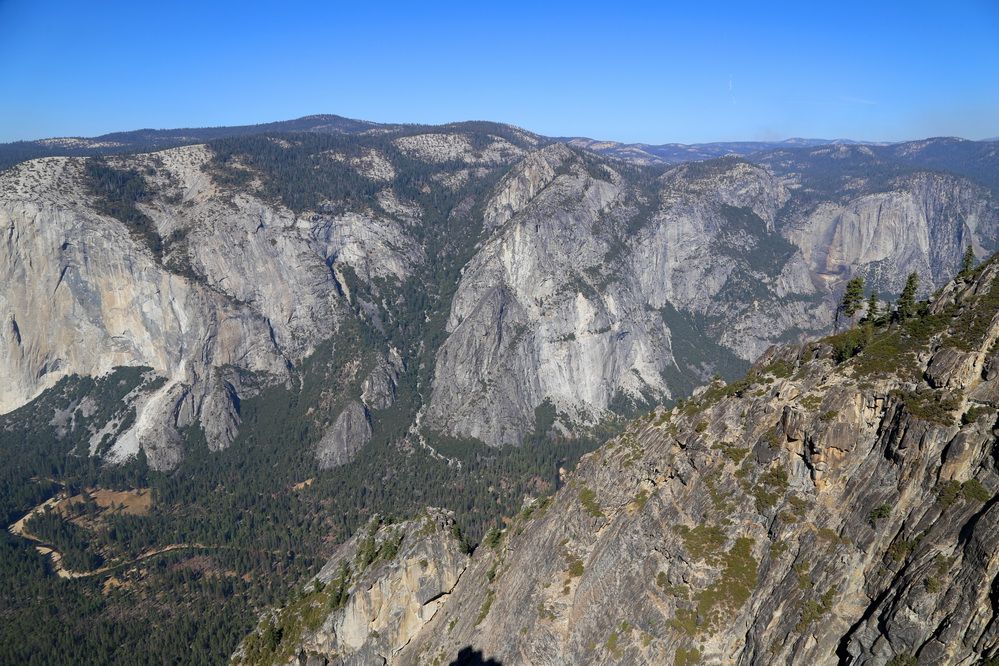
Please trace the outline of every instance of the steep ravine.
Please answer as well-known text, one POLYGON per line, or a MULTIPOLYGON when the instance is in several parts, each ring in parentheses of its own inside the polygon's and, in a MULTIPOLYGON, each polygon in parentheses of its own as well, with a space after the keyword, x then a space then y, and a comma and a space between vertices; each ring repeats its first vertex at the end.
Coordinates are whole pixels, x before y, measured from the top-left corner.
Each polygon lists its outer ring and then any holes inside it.
MULTIPOLYGON (((294 639, 278 638, 272 650, 238 651, 236 662, 445 664, 469 653, 505 664, 627 663, 724 664, 792 663, 907 664, 979 664, 999 655, 994 586, 999 570, 999 475, 996 445, 999 390, 999 261, 951 282, 914 319, 855 328, 810 344, 772 348, 739 382, 709 384, 672 410, 657 409, 632 424, 625 433, 586 457, 556 496, 531 502, 501 532, 488 535, 468 560, 456 556, 457 541, 429 520, 377 527, 346 544, 318 578, 326 583, 338 562, 365 560, 361 540, 399 539, 389 552, 375 546, 376 559, 387 563, 346 578, 335 611, 326 606, 294 639), (339 628, 379 590, 396 578, 414 556, 423 571, 457 566, 435 612, 413 615, 413 587, 393 587, 397 596, 379 599, 419 626, 382 635, 379 611, 367 613, 369 630, 339 628)), ((268 619, 246 644, 260 648, 268 619)), ((278 613, 295 627, 295 613, 278 613)))

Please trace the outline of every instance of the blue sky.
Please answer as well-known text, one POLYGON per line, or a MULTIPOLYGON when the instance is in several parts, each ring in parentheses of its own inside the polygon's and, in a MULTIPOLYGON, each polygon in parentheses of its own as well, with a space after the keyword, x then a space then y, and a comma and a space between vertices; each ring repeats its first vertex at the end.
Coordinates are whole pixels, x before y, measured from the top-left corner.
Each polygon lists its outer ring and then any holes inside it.
POLYGON ((86 136, 124 129, 246 124, 328 112, 367 120, 436 123, 476 118, 510 122, 547 135, 575 135, 649 143, 776 139, 794 136, 891 140, 947 135, 981 138, 999 136, 999 3, 993 0, 936 2, 719 3, 709 2, 496 3, 248 2, 0 0, 0 141, 57 136, 86 136))

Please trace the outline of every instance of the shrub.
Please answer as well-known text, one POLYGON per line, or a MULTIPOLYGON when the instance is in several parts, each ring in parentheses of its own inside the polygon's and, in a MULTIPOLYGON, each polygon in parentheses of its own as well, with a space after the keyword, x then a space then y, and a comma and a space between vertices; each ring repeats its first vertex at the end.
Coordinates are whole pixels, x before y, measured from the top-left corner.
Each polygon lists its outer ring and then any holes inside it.
POLYGON ((917 659, 910 654, 904 653, 903 654, 895 655, 892 659, 887 662, 886 666, 917 666, 917 659))
POLYGON ((949 507, 957 500, 960 495, 961 488, 961 484, 953 479, 940 485, 937 494, 937 501, 945 508, 949 507))
POLYGON ((814 411, 821 405, 823 398, 819 395, 807 395, 801 399, 801 406, 808 411, 814 411))
POLYGON ((917 544, 917 542, 913 540, 898 540, 890 546, 887 552, 888 557, 894 562, 900 562, 906 559, 915 548, 917 544))
POLYGON ((588 514, 595 518, 603 518, 605 517, 596 499, 596 495, 592 489, 586 487, 582 487, 579 492, 579 496, 581 503, 588 514))
POLYGON ((477 626, 487 617, 494 599, 495 593, 494 589, 489 589, 486 594, 486 597, 479 611, 475 624, 477 626))
POLYGON ((677 648, 674 659, 674 666, 695 666, 701 663, 701 653, 695 648, 685 649, 687 648, 677 648))
POLYGON ((971 479, 962 483, 961 490, 962 495, 968 502, 974 502, 983 503, 988 501, 992 498, 992 494, 976 479, 971 479))
POLYGON ((939 503, 945 508, 949 507, 960 498, 966 501, 971 502, 983 503, 989 501, 993 495, 976 479, 971 479, 962 483, 952 480, 945 482, 939 486, 937 498, 939 503))
POLYGON ((859 354, 870 343, 872 335, 872 330, 869 326, 865 326, 858 328, 853 328, 844 332, 834 336, 829 340, 832 345, 834 358, 837 364, 842 363, 859 354))
POLYGON ((465 554, 469 554, 473 551, 473 546, 458 524, 456 522, 451 529, 451 534, 458 542, 460 551, 465 554))
POLYGON ((263 644, 268 651, 273 652, 277 649, 282 639, 282 629, 269 622, 265 627, 261 634, 263 644))
POLYGON ((719 526, 699 525, 691 529, 686 526, 679 526, 677 530, 683 538, 684 545, 691 557, 697 560, 702 560, 710 564, 718 564, 721 560, 724 546, 726 539, 725 533, 719 526))
POLYGON ((757 584, 758 570, 758 563, 752 555, 753 539, 740 536, 722 559, 724 567, 718 580, 706 589, 698 593, 695 598, 697 611, 696 616, 703 619, 708 627, 717 627, 723 619, 743 606, 750 597, 757 584))
POLYGON ((349 598, 350 578, 350 569, 346 562, 341 562, 336 579, 335 577, 326 588, 327 594, 327 608, 331 611, 337 610, 345 606, 349 598))
POLYGON ((729 460, 738 465, 748 453, 750 449, 735 446, 732 442, 722 441, 712 446, 712 448, 720 450, 729 460))
POLYGON ((817 530, 817 537, 832 544, 845 543, 843 544, 849 543, 849 539, 845 537, 840 537, 836 531, 829 528, 821 528, 817 530))
POLYGON ((813 585, 807 563, 803 562, 797 562, 793 567, 799 587, 803 590, 807 590, 812 589, 813 585))
POLYGON ((379 559, 389 561, 395 558, 398 553, 404 534, 400 531, 395 531, 383 541, 379 550, 378 555, 379 559))
POLYGON ((769 430, 762 438, 766 443, 769 449, 774 450, 778 448, 780 444, 779 438, 775 429, 773 430, 769 430))
POLYGON ((920 379, 921 369, 915 354, 924 348, 932 337, 946 328, 951 319, 949 311, 935 315, 925 314, 918 318, 905 321, 895 328, 885 331, 880 331, 868 341, 854 363, 857 373, 863 375, 881 374, 894 375, 906 380, 916 381, 920 379))
POLYGON ((567 554, 566 559, 568 566, 568 574, 570 578, 583 576, 584 571, 584 565, 582 560, 576 556, 571 554, 567 554))
POLYGON ((975 422, 984 416, 993 412, 993 410, 985 406, 973 406, 966 411, 962 416, 961 420, 963 425, 967 425, 975 422))
POLYGON ((924 581, 927 592, 936 593, 942 590, 944 586, 945 578, 954 562, 955 558, 946 557, 937 553, 934 562, 933 572, 924 581))
POLYGON ((824 617, 832 607, 833 601, 838 591, 837 587, 833 586, 818 600, 808 600, 805 605, 800 619, 796 626, 796 631, 801 632, 813 623, 818 621, 824 617))
POLYGON ((795 495, 788 497, 788 501, 794 511, 798 514, 804 514, 809 509, 810 505, 808 501, 795 495))
POLYGON ((965 307, 955 319, 951 328, 949 337, 945 340, 945 344, 967 352, 974 351, 983 341, 994 316, 999 309, 999 287, 994 280, 987 294, 981 297, 971 307, 965 307))
POLYGON ((901 399, 909 413, 916 418, 948 426, 953 424, 954 418, 953 412, 958 408, 958 401, 951 396, 942 392, 930 390, 921 390, 919 391, 893 391, 893 395, 901 399))
POLYGON ((786 470, 780 466, 771 468, 761 475, 758 483, 753 489, 752 493, 755 499, 755 505, 758 512, 762 513, 776 505, 777 501, 788 487, 788 478, 786 470))
POLYGON ((891 514, 891 507, 887 504, 882 504, 870 512, 868 519, 871 524, 875 525, 879 520, 888 518, 891 514))
POLYGON ((611 633, 605 643, 605 648, 614 655, 615 659, 621 659, 621 649, 618 643, 620 637, 618 631, 614 629, 611 633))
POLYGON ((794 364, 786 361, 775 361, 761 370, 762 373, 772 374, 774 376, 778 378, 786 378, 791 376, 794 370, 794 364))
POLYGON ((499 545, 502 539, 502 532, 495 527, 492 527, 486 534, 483 540, 484 544, 491 548, 496 549, 499 545))

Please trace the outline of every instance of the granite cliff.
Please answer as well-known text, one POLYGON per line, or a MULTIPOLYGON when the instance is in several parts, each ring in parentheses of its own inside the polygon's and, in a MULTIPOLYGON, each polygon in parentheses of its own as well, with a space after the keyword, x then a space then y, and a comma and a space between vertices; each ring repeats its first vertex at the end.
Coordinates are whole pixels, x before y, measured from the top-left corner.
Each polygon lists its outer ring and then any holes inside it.
MULTIPOLYGON (((732 157, 672 166, 643 166, 585 151, 507 126, 479 122, 436 127, 347 125, 334 119, 305 135, 275 132, 108 158, 52 157, 19 163, 0 174, 0 274, 6 287, 0 294, 0 411, 11 412, 70 375, 100 376, 119 366, 147 367, 164 380, 153 394, 135 393, 136 420, 101 454, 111 462, 129 460, 145 445, 151 466, 171 470, 182 458, 192 430, 198 430, 211 451, 227 447, 241 431, 240 403, 269 387, 302 385, 303 366, 345 348, 344 328, 365 331, 354 365, 330 369, 328 380, 343 389, 316 407, 315 459, 322 468, 348 463, 372 436, 372 414, 391 405, 401 391, 411 405, 409 439, 434 445, 441 436, 501 445, 517 444, 536 426, 538 409, 547 404, 558 414, 553 432, 575 437, 603 420, 681 397, 715 373, 734 378, 769 345, 827 332, 844 279, 859 273, 886 296, 899 292, 904 275, 915 270, 933 288, 952 275, 969 243, 981 257, 998 246, 999 218, 989 179, 962 172, 957 157, 946 163, 919 158, 926 146, 871 158, 873 146, 832 146, 776 150, 747 159, 732 157)), ((980 151, 977 144, 947 146, 948 151, 980 151)), ((976 164, 987 175, 994 166, 985 154, 976 164)))
POLYGON ((328 562, 302 598, 310 598, 339 571, 337 602, 305 603, 314 617, 297 605, 269 615, 233 659, 240 663, 464 663, 605 663, 748 664, 757 663, 984 664, 999 654, 994 587, 999 568, 999 471, 995 449, 999 387, 999 263, 994 259, 948 283, 910 319, 879 315, 834 336, 803 344, 773 347, 738 382, 710 382, 673 409, 658 408, 633 422, 623 434, 584 458, 561 490, 551 497, 532 500, 500 531, 492 531, 467 559, 438 511, 399 526, 373 524, 328 562), (385 589, 393 589, 394 622, 383 620, 385 589), (343 562, 381 561, 375 569, 343 566, 343 562))

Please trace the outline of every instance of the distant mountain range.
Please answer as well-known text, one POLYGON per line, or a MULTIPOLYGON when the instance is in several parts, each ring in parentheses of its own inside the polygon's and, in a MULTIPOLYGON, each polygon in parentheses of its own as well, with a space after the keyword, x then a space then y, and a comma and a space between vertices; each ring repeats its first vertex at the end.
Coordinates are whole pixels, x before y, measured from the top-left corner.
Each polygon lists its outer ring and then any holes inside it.
MULTIPOLYGON (((52 156, 86 156, 150 151, 200 143, 216 139, 276 132, 281 133, 303 132, 337 134, 352 134, 390 132, 429 126, 415 124, 381 123, 352 119, 332 114, 317 114, 290 120, 251 125, 166 129, 142 129, 111 133, 93 137, 60 137, 0 144, 0 170, 29 159, 52 156)), ((736 141, 687 144, 677 143, 656 144, 620 142, 579 137, 554 137, 553 140, 609 156, 643 164, 671 164, 710 159, 731 155, 744 156, 762 152, 788 148, 812 148, 829 145, 855 145, 886 146, 904 143, 872 142, 840 139, 792 138, 779 141, 736 141)), ((441 127, 467 126, 471 123, 452 123, 441 127)), ((947 141, 967 141, 959 138, 942 138, 947 141)), ((997 137, 980 143, 999 141, 997 137)))
POLYGON ((745 156, 764 151, 785 148, 810 148, 827 145, 888 145, 885 143, 873 143, 842 139, 831 140, 821 139, 792 138, 774 142, 755 141, 714 142, 695 144, 672 143, 655 145, 642 143, 622 143, 611 141, 604 141, 578 137, 565 137, 558 140, 567 142, 571 145, 618 158, 645 164, 673 164, 691 161, 710 159, 732 155, 745 156))
POLYGON ((319 114, 292 120, 252 125, 219 127, 164 129, 143 129, 111 133, 94 137, 65 137, 13 142, 0 145, 0 170, 30 159, 53 156, 86 156, 144 152, 200 143, 216 139, 273 132, 287 133, 292 132, 356 133, 378 128, 388 129, 392 126, 350 119, 335 115, 319 114))
MULTIPOLYGON (((422 664, 460 639, 519 664, 511 649, 575 664, 602 644, 608 661, 664 663, 671 654, 729 654, 729 642, 751 645, 742 662, 831 651, 884 657, 876 638, 884 624, 901 651, 919 647, 908 620, 880 606, 889 573, 878 566, 882 552, 931 562, 930 544, 954 542, 959 523, 950 512, 921 547, 917 508, 932 506, 932 478, 999 486, 999 478, 972 469, 970 435, 926 435, 914 418, 892 423, 902 403, 934 416, 948 381, 972 400, 970 382, 996 374, 994 300, 982 281, 946 308, 983 314, 938 333, 968 354, 933 353, 885 329, 876 349, 919 361, 903 378, 876 385, 832 368, 807 347, 732 389, 713 384, 713 412, 694 390, 714 377, 737 379, 767 348, 829 334, 846 280, 859 275, 886 306, 916 272, 922 297, 953 283, 969 244, 980 258, 999 251, 999 144, 944 138, 889 144, 787 142, 648 146, 545 137, 497 122, 389 126, 326 115, 255 126, 124 132, 88 139, 53 139, 0 145, 0 336, 0 516, 33 537, 0 539, 0 663, 124 663, 110 654, 123 645, 142 645, 144 662, 224 663, 275 595, 308 579, 339 543, 356 533, 347 576, 333 560, 320 606, 299 629, 291 619, 320 597, 309 596, 243 646, 246 660, 273 663, 273 651, 389 654, 446 603, 407 650, 422 664), (503 536, 528 558, 496 563, 484 548, 466 573, 461 539, 431 540, 429 552, 412 549, 425 536, 463 532, 475 541, 522 509, 524 497, 550 495, 565 485, 543 530, 503 536), (405 622, 336 624, 337 646, 323 645, 319 624, 375 616, 362 590, 401 560, 420 588, 405 622), (705 598, 731 586, 694 561, 720 566, 735 554, 734 567, 758 560, 765 587, 723 607, 705 598), (571 468, 632 418, 665 403, 679 406, 672 421, 642 429, 595 457, 574 478, 571 468), (897 495, 892 463, 930 444, 936 467, 897 495), (819 537, 835 530, 861 549, 825 537, 821 566, 793 593, 798 568, 817 552, 812 523, 819 537), (688 536, 715 545, 710 553, 645 560, 657 547, 689 548, 688 536), (374 515, 413 518, 426 506, 442 507, 408 532, 370 520, 374 515), (872 548, 870 524, 885 504, 904 508, 872 548), (820 494, 819 473, 861 483, 856 494, 820 494), (784 533, 804 547, 801 559, 771 538, 773 519, 798 526, 784 533), (837 623, 811 643, 805 631, 821 608, 837 623), (79 581, 57 580, 35 547, 50 551, 79 581), (727 509, 703 513, 713 501, 747 508, 729 525, 727 509), (115 506, 150 497, 148 512, 132 515, 115 506), (533 627, 558 626, 555 634, 520 635, 522 617, 533 627), (919 380, 918 395, 896 395, 911 372, 919 380), (670 614, 689 619, 683 636, 663 622, 670 614), (637 560, 615 560, 621 534, 637 560), (973 343, 956 339, 964 328, 978 336, 973 343)), ((997 567, 973 564, 939 590, 983 589, 982 601, 959 601, 963 608, 988 608, 988 585, 964 583, 997 567)), ((910 324, 919 335, 940 323, 929 313, 910 324)), ((945 643, 975 638, 964 617, 960 636, 939 634, 945 643)), ((858 341, 845 337, 840 356, 853 352, 858 341)))

